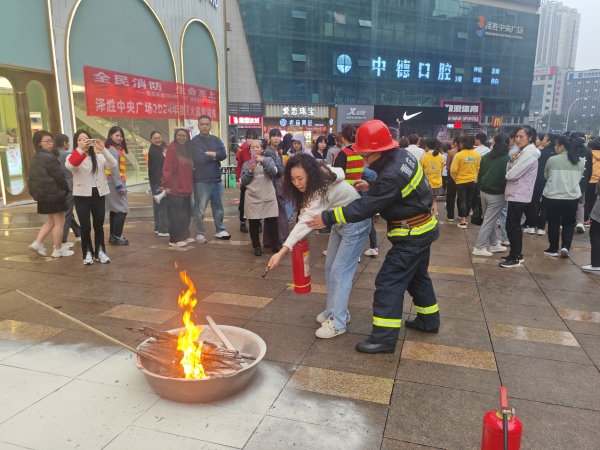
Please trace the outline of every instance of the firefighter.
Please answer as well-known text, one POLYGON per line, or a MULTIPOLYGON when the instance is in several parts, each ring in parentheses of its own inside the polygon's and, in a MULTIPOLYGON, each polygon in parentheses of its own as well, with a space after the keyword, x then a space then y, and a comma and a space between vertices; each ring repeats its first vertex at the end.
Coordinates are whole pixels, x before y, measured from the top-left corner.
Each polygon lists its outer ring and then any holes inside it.
POLYGON ((403 307, 404 293, 407 289, 413 300, 417 314, 415 319, 406 321, 406 327, 437 334, 440 324, 439 309, 431 280, 428 273, 431 244, 440 236, 436 218, 431 214, 432 202, 432 192, 418 160, 404 149, 400 149, 398 142, 393 140, 386 125, 378 120, 369 120, 359 127, 353 148, 378 175, 375 181, 358 180, 353 184, 358 191, 366 191, 366 195, 353 201, 346 206, 323 212, 307 224, 313 228, 358 222, 378 214, 387 221, 387 236, 392 245, 376 278, 373 306, 373 325, 371 334, 368 339, 356 345, 356 350, 365 353, 393 353, 399 336, 403 307))

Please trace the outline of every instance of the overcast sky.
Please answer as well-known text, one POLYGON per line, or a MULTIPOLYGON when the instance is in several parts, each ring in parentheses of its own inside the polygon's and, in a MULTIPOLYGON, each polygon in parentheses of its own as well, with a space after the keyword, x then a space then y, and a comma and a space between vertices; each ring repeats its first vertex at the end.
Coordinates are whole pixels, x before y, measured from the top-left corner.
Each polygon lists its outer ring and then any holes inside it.
POLYGON ((600 16, 600 0, 561 0, 564 5, 572 8, 576 8, 581 15, 580 29, 577 55, 576 62, 576 70, 600 69, 600 51, 598 51, 598 41, 600 37, 600 31, 598 28, 598 19, 600 16))

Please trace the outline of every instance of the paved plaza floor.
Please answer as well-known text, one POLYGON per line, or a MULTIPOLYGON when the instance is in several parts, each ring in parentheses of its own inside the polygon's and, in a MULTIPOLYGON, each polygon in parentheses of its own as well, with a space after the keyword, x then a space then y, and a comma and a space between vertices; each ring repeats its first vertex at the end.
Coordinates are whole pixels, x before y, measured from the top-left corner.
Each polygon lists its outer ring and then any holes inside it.
MULTIPOLYGON (((233 238, 225 242, 206 235, 210 242, 174 249, 153 233, 151 197, 142 192, 130 194, 132 210, 125 225, 129 246, 108 246, 111 264, 83 266, 79 243, 72 258, 44 258, 27 249, 45 218, 35 214, 35 204, 0 209, 0 450, 133 449, 357 449, 362 450, 479 449, 484 412, 499 406, 499 385, 507 386, 511 404, 524 424, 522 449, 599 449, 600 433, 600 276, 583 273, 578 266, 590 263, 588 233, 576 236, 569 260, 545 257, 546 237, 524 235, 524 268, 498 268, 498 258, 473 257, 471 253, 479 227, 458 230, 455 223, 440 223, 441 238, 432 246, 430 270, 443 319, 439 334, 426 334, 402 328, 395 354, 367 355, 355 352, 354 345, 370 333, 375 277, 389 247, 382 218, 377 222, 380 256, 373 258, 363 257, 358 265, 350 300, 352 319, 345 335, 326 340, 315 338, 316 318, 325 304, 324 256, 328 236, 314 233, 310 235, 312 293, 298 296, 288 285, 293 282, 289 255, 279 268, 260 278, 271 253, 255 258, 248 234, 239 233, 235 188, 225 190, 226 225, 233 238), (146 325, 166 330, 182 326, 176 299, 182 287, 174 262, 187 272, 198 288, 197 323, 210 313, 217 323, 247 328, 262 337, 269 348, 249 386, 238 395, 209 404, 180 404, 156 396, 134 364, 132 354, 15 293, 20 290, 134 347, 145 338, 125 328, 146 325)), ((415 311, 406 294, 404 321, 415 311)))

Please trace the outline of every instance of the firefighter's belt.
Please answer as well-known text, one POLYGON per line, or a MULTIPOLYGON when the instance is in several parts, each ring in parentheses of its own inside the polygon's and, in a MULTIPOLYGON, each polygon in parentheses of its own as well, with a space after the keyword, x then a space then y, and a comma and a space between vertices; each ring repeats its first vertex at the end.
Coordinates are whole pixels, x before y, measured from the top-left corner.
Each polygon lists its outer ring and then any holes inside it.
POLYGON ((387 224, 388 225, 387 229, 388 233, 396 228, 409 229, 413 229, 421 226, 426 224, 430 221, 432 217, 431 213, 426 213, 424 214, 418 215, 407 219, 395 221, 388 221, 387 224))

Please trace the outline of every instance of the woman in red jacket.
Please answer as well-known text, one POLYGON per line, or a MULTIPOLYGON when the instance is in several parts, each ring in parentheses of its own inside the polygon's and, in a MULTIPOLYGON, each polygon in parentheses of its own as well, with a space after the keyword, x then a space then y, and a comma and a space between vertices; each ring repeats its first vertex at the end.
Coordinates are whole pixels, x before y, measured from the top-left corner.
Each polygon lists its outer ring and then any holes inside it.
POLYGON ((175 129, 174 141, 169 146, 164 163, 160 190, 165 190, 167 194, 166 198, 169 220, 170 246, 182 247, 195 240, 190 235, 189 229, 191 218, 191 196, 194 190, 193 173, 193 163, 190 145, 191 137, 189 131, 183 128, 175 129))

